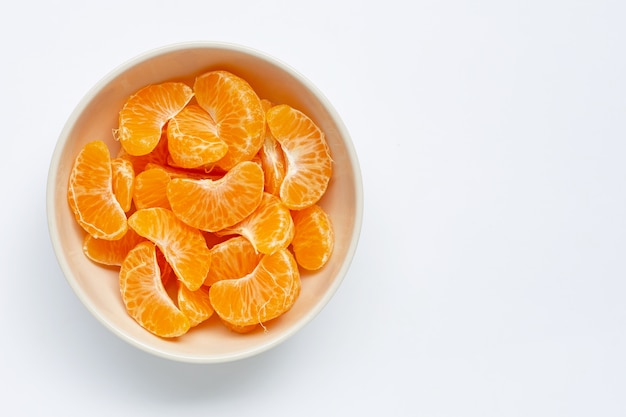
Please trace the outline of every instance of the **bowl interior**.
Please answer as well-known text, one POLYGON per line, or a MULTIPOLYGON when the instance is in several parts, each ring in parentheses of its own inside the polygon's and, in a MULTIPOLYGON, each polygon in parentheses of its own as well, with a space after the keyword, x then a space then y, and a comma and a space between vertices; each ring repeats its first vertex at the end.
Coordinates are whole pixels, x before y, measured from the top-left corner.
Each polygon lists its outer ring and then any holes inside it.
POLYGON ((200 43, 167 47, 145 54, 116 69, 96 85, 84 98, 70 117, 61 134, 51 162, 48 184, 48 219, 51 238, 60 265, 70 285, 87 308, 99 321, 123 339, 144 350, 162 357, 189 362, 220 362, 246 357, 263 351, 283 341, 312 319, 330 299, 345 276, 356 247, 362 219, 362 188, 358 163, 348 133, 337 114, 321 93, 304 78, 287 66, 259 52, 232 45, 200 43), (126 312, 119 293, 117 269, 101 267, 88 260, 82 252, 83 231, 77 224, 69 208, 66 197, 69 174, 75 157, 85 143, 96 139, 106 141, 113 156, 120 146, 113 138, 112 130, 117 127, 117 116, 127 97, 145 85, 173 80, 183 81, 192 86, 195 76, 212 69, 226 69, 246 79, 260 96, 276 103, 286 103, 308 114, 325 132, 334 162, 334 171, 328 190, 319 204, 328 212, 334 227, 336 243, 332 257, 322 270, 312 273, 302 273, 302 289, 300 297, 290 311, 267 324, 266 329, 243 335, 230 332, 214 317, 176 340, 161 339, 142 329, 126 312))

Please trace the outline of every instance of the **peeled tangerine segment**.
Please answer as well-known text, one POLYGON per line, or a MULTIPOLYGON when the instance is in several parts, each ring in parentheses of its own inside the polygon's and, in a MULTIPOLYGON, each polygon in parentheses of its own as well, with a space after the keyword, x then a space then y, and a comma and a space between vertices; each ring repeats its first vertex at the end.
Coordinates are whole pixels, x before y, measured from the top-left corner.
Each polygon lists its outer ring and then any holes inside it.
POLYGON ((177 217, 187 224, 198 229, 210 232, 215 232, 232 225, 242 220, 256 209, 260 203, 263 195, 264 180, 262 168, 256 163, 249 161, 245 161, 236 165, 220 179, 172 178, 167 187, 167 196, 173 211, 177 217))
POLYGON ((281 145, 287 162, 287 166, 285 176, 280 187, 279 195, 287 207, 293 210, 298 210, 309 206, 317 202, 326 191, 332 174, 332 161, 329 148, 324 134, 314 122, 302 112, 282 103, 271 108, 266 113, 267 125, 272 134, 281 145))
POLYGON ((114 194, 112 183, 112 169, 110 153, 105 143, 101 141, 93 141, 86 144, 81 150, 76 158, 70 174, 68 189, 68 202, 79 225, 92 236, 99 239, 115 240, 123 237, 128 228, 126 214, 114 194))
POLYGON ((179 308, 189 319, 191 327, 193 327, 205 321, 212 316, 214 311, 210 303, 208 287, 203 286, 194 291, 189 290, 185 285, 178 285, 177 299, 179 308))
POLYGON ((153 242, 161 251, 179 279, 188 289, 195 291, 202 285, 210 267, 211 255, 203 235, 200 231, 189 226, 181 221, 168 209, 156 207, 136 211, 128 220, 130 227, 140 235, 153 242))
POLYGON ((170 176, 163 168, 149 168, 136 175, 133 193, 133 199, 136 209, 141 209, 154 207, 171 208, 166 192, 168 183, 170 182, 170 176))
POLYGON ((249 326, 265 322, 277 317, 286 312, 291 308, 299 295, 301 287, 299 271, 295 260, 289 249, 283 249, 271 255, 265 255, 251 273, 239 279, 224 280, 216 282, 210 287, 209 294, 214 310, 221 319, 235 326, 249 326))
POLYGON ((193 87, 197 103, 211 116, 215 123, 217 135, 228 145, 228 152, 216 163, 219 168, 227 171, 242 161, 251 159, 259 150, 264 140, 265 124, 265 115, 260 99, 247 81, 227 71, 218 70, 208 72, 197 77, 193 87))
POLYGON ((225 241, 215 244, 210 250, 212 259, 210 268, 203 285, 210 286, 219 280, 240 278, 252 272, 262 258, 262 254, 258 253, 248 239, 242 236, 235 236, 225 241))
POLYGON ((168 147, 170 155, 175 165, 182 168, 195 168, 205 166, 215 162, 222 158, 228 150, 228 145, 218 136, 219 132, 216 124, 207 112, 197 105, 189 105, 170 120, 167 126, 168 147))
POLYGON ((270 130, 267 129, 263 145, 259 151, 260 160, 265 176, 265 191, 275 195, 279 196, 280 188, 285 175, 286 166, 285 157, 280 144, 272 135, 270 130))
POLYGON ((186 315, 179 310, 167 293, 162 282, 154 244, 146 241, 139 244, 131 250, 120 267, 119 281, 122 298, 127 311, 131 317, 147 330, 158 336, 168 338, 181 336, 189 330, 190 322, 186 315))
POLYGON ((112 185, 114 194, 116 198, 125 212, 129 211, 131 207, 135 175, 133 166, 130 160, 117 157, 111 160, 112 172, 112 185))
POLYGON ((103 265, 116 266, 120 266, 130 250, 138 244, 146 239, 138 235, 133 229, 129 229, 121 239, 113 240, 97 239, 87 233, 83 241, 83 251, 88 258, 95 262, 103 265))
POLYGON ((286 248, 291 242, 294 236, 294 225, 290 211, 282 202, 279 198, 269 193, 264 193, 261 203, 253 213, 242 221, 217 233, 218 235, 237 234, 244 236, 250 241, 256 251, 265 254, 272 254, 278 250, 286 248))
POLYGON ((165 165, 167 162, 169 155, 167 140, 167 136, 165 132, 162 132, 160 140, 154 149, 149 154, 137 156, 131 155, 122 147, 120 147, 116 156, 130 161, 133 166, 136 175, 144 171, 149 164, 165 165))
POLYGON ((152 152, 157 146, 161 138, 163 128, 167 122, 184 108, 193 96, 193 89, 182 82, 165 82, 144 87, 128 98, 119 114, 119 124, 116 135, 125 151, 129 154, 135 156, 141 156, 152 152))
POLYGON ((292 243, 292 247, 297 263, 303 268, 309 270, 317 270, 323 267, 328 261, 332 253, 334 245, 334 231, 329 217, 325 211, 318 205, 314 205, 301 210, 292 212, 295 228, 295 233, 292 243))

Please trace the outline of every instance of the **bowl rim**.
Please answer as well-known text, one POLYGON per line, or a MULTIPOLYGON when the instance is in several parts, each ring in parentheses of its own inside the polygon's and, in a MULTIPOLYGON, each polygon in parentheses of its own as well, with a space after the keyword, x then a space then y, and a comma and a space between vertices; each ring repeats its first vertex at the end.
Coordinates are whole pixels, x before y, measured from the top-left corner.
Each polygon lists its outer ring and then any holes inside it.
POLYGON ((106 328, 121 339, 141 350, 159 357, 181 362, 198 363, 223 363, 255 356, 280 344, 298 332, 319 314, 335 294, 342 283, 351 265, 359 243, 363 220, 364 198, 361 169, 356 151, 350 135, 343 121, 334 107, 322 92, 308 79, 285 62, 269 54, 253 48, 239 44, 219 41, 189 41, 169 44, 151 49, 137 55, 116 66, 94 84, 82 97, 67 119, 58 137, 50 161, 46 189, 46 210, 48 231, 54 253, 65 279, 86 309, 106 328), (194 49, 219 50, 232 51, 252 56, 270 63, 291 75, 317 98, 332 118, 345 147, 347 156, 353 168, 355 201, 354 225, 345 257, 331 284, 317 303, 299 320, 281 336, 247 350, 235 354, 209 355, 204 356, 176 354, 147 345, 127 335, 107 320, 89 300, 86 294, 79 284, 61 245, 58 225, 55 220, 56 210, 56 188, 61 157, 73 127, 91 101, 110 83, 129 69, 144 62, 163 55, 194 49))

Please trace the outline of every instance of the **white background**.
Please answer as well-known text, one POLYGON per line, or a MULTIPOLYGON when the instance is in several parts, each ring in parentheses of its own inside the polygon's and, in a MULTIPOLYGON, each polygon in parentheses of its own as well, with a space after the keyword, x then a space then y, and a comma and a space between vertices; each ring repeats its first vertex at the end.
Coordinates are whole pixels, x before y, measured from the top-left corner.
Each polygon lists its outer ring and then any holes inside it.
POLYGON ((5 414, 30 416, 195 415, 237 416, 328 415, 441 416, 626 416, 626 48, 626 3, 620 0, 438 1, 171 1, 108 1, 98 2, 9 2, 0 15, 1 248, 0 333, 0 406, 5 414), (46 177, 51 154, 65 121, 84 94, 114 67, 147 50, 186 40, 214 40, 238 43, 261 50, 288 63, 318 86, 334 104, 350 132, 361 163, 366 198, 361 240, 348 276, 326 309, 298 334, 270 352, 235 363, 215 365, 181 364, 148 355, 117 338, 91 317, 68 286, 56 262, 48 235, 45 210, 46 177))

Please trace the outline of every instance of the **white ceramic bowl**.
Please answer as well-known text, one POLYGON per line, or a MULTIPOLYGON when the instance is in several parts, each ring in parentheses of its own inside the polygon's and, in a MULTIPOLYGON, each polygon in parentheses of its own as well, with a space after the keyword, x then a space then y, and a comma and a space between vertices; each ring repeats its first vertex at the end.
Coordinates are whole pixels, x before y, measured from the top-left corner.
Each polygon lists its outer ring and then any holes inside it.
POLYGON ((161 357, 187 362, 206 363, 231 361, 258 354, 284 341, 313 319, 329 301, 338 288, 347 272, 356 249, 362 221, 363 197, 361 177, 357 157, 348 132, 337 113, 321 92, 306 79, 287 65, 261 52, 237 45, 209 42, 193 42, 168 46, 148 52, 116 68, 90 90, 74 110, 61 133, 51 160, 47 189, 47 208, 50 237, 59 263, 68 283, 85 306, 101 323, 122 339, 143 350, 161 357), (328 213, 334 226, 336 243, 332 257, 322 270, 303 274, 301 295, 291 310, 267 326, 267 331, 260 330, 244 335, 231 332, 214 319, 174 341, 159 338, 140 327, 127 313, 121 300, 117 270, 104 268, 88 260, 82 253, 83 230, 79 228, 67 203, 68 178, 74 158, 85 143, 98 139, 106 142, 114 155, 120 145, 113 139, 112 130, 116 127, 118 113, 127 97, 145 85, 172 80, 184 81, 193 86, 195 76, 212 69, 226 69, 246 79, 260 96, 276 103, 285 103, 306 113, 325 131, 334 162, 334 171, 328 190, 320 204, 328 213))

